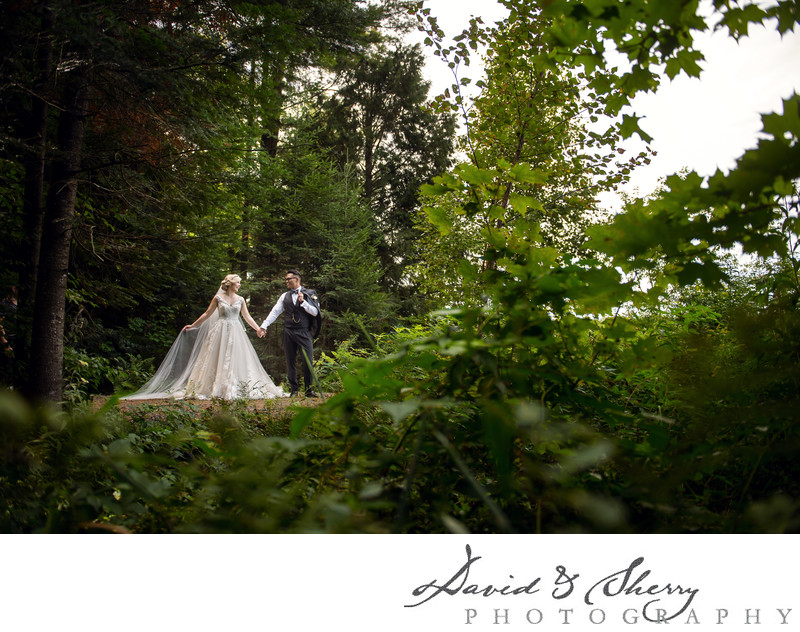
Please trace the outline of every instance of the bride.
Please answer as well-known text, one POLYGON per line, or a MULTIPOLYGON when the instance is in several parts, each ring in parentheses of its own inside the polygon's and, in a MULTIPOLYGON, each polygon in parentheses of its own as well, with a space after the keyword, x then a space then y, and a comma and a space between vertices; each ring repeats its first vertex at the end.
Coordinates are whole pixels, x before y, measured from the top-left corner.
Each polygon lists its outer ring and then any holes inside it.
POLYGON ((153 377, 136 392, 120 399, 190 398, 203 399, 219 398, 230 400, 242 398, 253 399, 268 399, 289 396, 281 388, 275 385, 262 366, 239 318, 240 314, 255 331, 259 328, 250 314, 243 298, 236 293, 242 284, 239 275, 231 274, 226 276, 208 308, 195 322, 183 328, 153 377))

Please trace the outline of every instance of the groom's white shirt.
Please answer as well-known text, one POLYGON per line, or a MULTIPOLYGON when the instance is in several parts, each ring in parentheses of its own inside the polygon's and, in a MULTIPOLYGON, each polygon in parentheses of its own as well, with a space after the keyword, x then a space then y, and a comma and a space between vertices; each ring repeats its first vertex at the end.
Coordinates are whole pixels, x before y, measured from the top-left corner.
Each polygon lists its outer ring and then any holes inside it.
MULTIPOLYGON (((266 329, 277 319, 284 310, 284 298, 287 292, 283 292, 280 296, 276 303, 267 317, 261 325, 261 328, 266 329)), ((318 310, 305 299, 301 305, 301 306, 310 316, 314 317, 318 314, 318 310)), ((297 304, 297 295, 296 293, 292 295, 292 302, 297 304)), ((301 287, 298 290, 305 293, 305 288, 301 287)))

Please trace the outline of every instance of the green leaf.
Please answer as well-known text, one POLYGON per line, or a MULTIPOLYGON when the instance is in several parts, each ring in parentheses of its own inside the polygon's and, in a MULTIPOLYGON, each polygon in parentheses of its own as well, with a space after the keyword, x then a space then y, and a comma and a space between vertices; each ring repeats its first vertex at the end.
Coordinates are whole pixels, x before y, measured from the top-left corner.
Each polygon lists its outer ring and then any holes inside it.
POLYGON ((368 481, 362 488, 358 495, 359 499, 363 501, 375 500, 383 494, 384 490, 384 486, 382 482, 378 481, 368 481))
POLYGON ((516 182, 530 184, 544 184, 548 181, 549 177, 548 173, 543 170, 534 168, 528 163, 518 163, 508 171, 508 175, 516 182))
POLYGON ((669 429, 663 425, 658 426, 651 426, 648 438, 648 442, 652 448, 658 451, 663 451, 669 443, 670 439, 669 429))
POLYGON ((438 196, 446 194, 453 191, 457 191, 462 188, 462 184, 452 173, 446 173, 434 178, 433 184, 425 184, 420 187, 420 189, 425 195, 438 196))
POLYGON ((312 408, 302 408, 296 412, 290 425, 290 431, 289 435, 291 439, 297 439, 301 433, 312 421, 313 416, 316 411, 312 408))
POLYGON ((667 59, 666 64, 665 71, 669 78, 673 79, 682 72, 691 77, 698 77, 702 74, 702 69, 698 62, 705 59, 701 52, 692 50, 686 50, 681 52, 677 56, 667 59))
POLYGON ((773 113, 762 115, 763 131, 777 139, 783 139, 787 142, 791 140, 796 142, 800 137, 800 95, 795 94, 791 97, 783 101, 783 114, 773 113))
POLYGON ((526 215, 529 209, 540 212, 545 211, 542 202, 537 198, 530 196, 521 195, 513 192, 509 197, 509 201, 514 211, 520 215, 526 215))
POLYGON ((467 163, 462 163, 456 167, 454 171, 467 183, 480 186, 493 183, 496 176, 496 171, 489 169, 482 169, 467 163))
POLYGON ((777 17, 778 23, 777 29, 782 35, 793 29, 800 21, 800 7, 795 0, 779 0, 776 6, 767 9, 768 14, 772 17, 777 17))
POLYGON ((677 276, 678 280, 681 285, 688 286, 698 280, 702 281, 707 287, 715 288, 720 287, 722 281, 726 280, 727 276, 720 268, 716 262, 711 261, 701 262, 690 262, 683 265, 677 276))
POLYGON ((394 402, 381 402, 380 406, 392 419, 397 424, 419 409, 421 401, 417 400, 404 400, 406 401, 394 402))
POLYGON ((506 211, 502 206, 496 205, 492 205, 489 210, 488 215, 489 221, 494 222, 498 220, 501 220, 505 217, 506 211))
POLYGON ((452 223, 451 219, 445 210, 439 207, 425 207, 424 211, 430 222, 438 229, 441 236, 444 236, 450 233, 452 229, 452 223))
POLYGON ((732 7, 726 11, 719 25, 727 27, 732 35, 735 39, 748 34, 750 24, 755 23, 760 25, 767 16, 766 11, 755 4, 748 4, 743 7, 732 7))
POLYGON ((629 138, 635 133, 639 135, 642 140, 646 142, 652 142, 653 138, 642 130, 639 125, 639 121, 643 117, 633 116, 623 114, 623 120, 620 127, 620 132, 623 138, 629 138))
POLYGON ((114 440, 107 448, 108 455, 113 458, 120 458, 131 453, 131 442, 126 438, 114 440))
POLYGON ((627 95, 632 96, 640 92, 644 92, 653 91, 658 85, 658 76, 647 67, 638 63, 635 64, 630 72, 623 75, 620 85, 627 95))
POLYGON ((512 443, 515 436, 515 429, 510 420, 514 418, 503 402, 486 401, 481 415, 484 437, 492 455, 498 476, 502 479, 508 479, 512 471, 512 443))

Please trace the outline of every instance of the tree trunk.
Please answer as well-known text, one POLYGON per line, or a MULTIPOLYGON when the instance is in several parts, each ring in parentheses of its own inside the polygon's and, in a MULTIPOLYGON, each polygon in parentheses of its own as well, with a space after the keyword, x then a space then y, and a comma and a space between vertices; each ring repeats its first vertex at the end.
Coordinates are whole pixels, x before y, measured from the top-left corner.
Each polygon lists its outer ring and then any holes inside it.
POLYGON ((372 207, 372 202, 374 193, 373 189, 374 161, 374 153, 379 141, 379 125, 377 125, 372 114, 368 112, 364 115, 363 123, 364 145, 364 160, 363 193, 364 197, 372 207))
POLYGON ((48 6, 42 6, 41 27, 36 59, 36 81, 34 85, 30 116, 24 134, 28 146, 24 160, 23 231, 18 269, 19 305, 18 309, 16 359, 17 365, 28 366, 30 353, 32 317, 40 250, 44 205, 45 158, 48 106, 45 96, 52 72, 52 40, 51 31, 53 24, 52 12, 48 6))
MULTIPOLYGON (((251 223, 251 213, 247 206, 243 209, 242 216, 241 246, 238 261, 238 274, 245 280, 249 269, 250 249, 251 223)), ((246 206, 249 203, 245 202, 246 206)))
POLYGON ((373 189, 373 179, 374 163, 373 146, 371 142, 371 138, 367 136, 367 141, 365 145, 364 156, 364 196, 371 204, 374 192, 373 189))
POLYGON ((264 68, 264 76, 261 89, 269 95, 268 106, 263 108, 264 130, 261 139, 262 148, 272 157, 277 157, 280 132, 282 127, 281 116, 285 97, 284 93, 285 85, 284 70, 277 64, 273 64, 271 68, 271 75, 266 75, 268 69, 264 68))
POLYGON ((90 66, 87 60, 82 66, 74 70, 64 89, 64 108, 60 114, 58 129, 58 155, 53 164, 43 225, 32 337, 30 377, 28 385, 32 399, 60 402, 62 393, 63 345, 65 325, 65 300, 77 187, 83 147, 90 66))

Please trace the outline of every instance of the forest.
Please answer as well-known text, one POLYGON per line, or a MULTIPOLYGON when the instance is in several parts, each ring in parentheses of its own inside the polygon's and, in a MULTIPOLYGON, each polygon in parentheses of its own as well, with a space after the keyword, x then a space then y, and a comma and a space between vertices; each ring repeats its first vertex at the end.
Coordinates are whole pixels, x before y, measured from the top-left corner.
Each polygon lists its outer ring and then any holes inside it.
MULTIPOLYGON (((627 150, 625 139, 652 140, 630 102, 678 76, 704 78, 697 36, 714 31, 738 41, 762 26, 784 34, 798 29, 800 8, 795 0, 500 0, 506 16, 495 24, 474 16, 462 33, 446 33, 424 1, 399 0, 4 0, 0 28, 0 245, 4 264, 0 269, 0 532, 18 533, 791 533, 800 528, 800 201, 800 97, 786 98, 781 110, 762 114, 763 131, 730 170, 707 176, 683 169, 640 197, 623 192, 621 209, 605 208, 602 195, 620 191, 653 152, 627 150), (313 363, 320 402, 171 401, 124 404, 119 399, 147 382, 181 329, 203 312, 226 274, 239 274, 250 314, 263 319, 281 292, 286 269, 297 268, 319 297, 324 319, 313 363), (452 72, 452 86, 435 95, 422 71, 430 54, 452 72)), ((248 333, 267 372, 280 384, 286 379, 280 326, 261 339, 248 333)))

